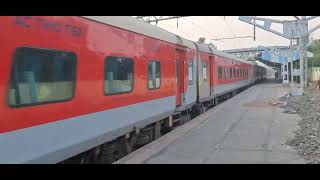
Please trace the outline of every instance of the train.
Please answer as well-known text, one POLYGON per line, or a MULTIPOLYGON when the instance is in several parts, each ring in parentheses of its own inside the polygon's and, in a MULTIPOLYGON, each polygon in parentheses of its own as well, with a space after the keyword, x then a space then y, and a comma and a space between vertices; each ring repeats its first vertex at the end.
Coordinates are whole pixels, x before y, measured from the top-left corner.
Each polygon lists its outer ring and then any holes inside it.
POLYGON ((263 72, 258 65, 214 49, 207 45, 197 43, 157 27, 128 16, 0 16, 0 23, 0 75, 0 163, 6 164, 79 163, 109 164, 114 162, 140 147, 150 142, 199 115, 226 99, 255 84, 263 72))

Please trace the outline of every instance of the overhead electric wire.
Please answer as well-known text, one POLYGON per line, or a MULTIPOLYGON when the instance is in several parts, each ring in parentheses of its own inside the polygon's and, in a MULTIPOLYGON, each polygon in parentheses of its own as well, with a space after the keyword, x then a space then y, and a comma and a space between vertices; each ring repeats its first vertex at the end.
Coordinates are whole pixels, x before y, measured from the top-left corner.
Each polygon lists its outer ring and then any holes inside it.
MULTIPOLYGON (((226 19, 223 19, 223 21, 226 25, 230 31, 233 35, 235 38, 236 36, 234 32, 233 33, 231 26, 227 23, 226 19)), ((222 18, 221 15, 220 17, 222 18)))
POLYGON ((213 34, 202 27, 198 25, 192 21, 186 18, 181 18, 187 21, 200 29, 205 32, 213 36, 216 36, 214 35, 213 34))
MULTIPOLYGON (((187 33, 186 33, 180 29, 178 29, 178 31, 186 36, 187 36, 187 38, 191 40, 191 39, 195 39, 193 34, 191 38, 191 35, 187 33)), ((173 29, 175 29, 177 28, 170 25, 162 23, 160 24, 168 27, 169 27, 173 29)))

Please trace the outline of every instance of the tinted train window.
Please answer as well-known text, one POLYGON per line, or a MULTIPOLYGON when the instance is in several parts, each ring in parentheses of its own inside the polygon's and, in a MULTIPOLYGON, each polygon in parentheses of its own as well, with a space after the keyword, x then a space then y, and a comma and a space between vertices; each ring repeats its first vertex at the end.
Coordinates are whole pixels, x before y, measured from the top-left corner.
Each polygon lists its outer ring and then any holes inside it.
POLYGON ((180 64, 180 61, 178 60, 176 60, 176 84, 178 87, 179 83, 179 79, 180 75, 179 77, 180 71, 179 73, 180 67, 179 68, 180 64))
POLYGON ((188 77, 189 81, 189 84, 193 84, 193 60, 190 60, 188 66, 188 73, 189 79, 188 77))
POLYGON ((236 69, 234 69, 234 78, 236 78, 236 69))
POLYGON ((16 107, 26 106, 65 101, 70 99, 74 96, 76 61, 76 56, 74 53, 61 51, 23 47, 19 47, 16 51, 13 58, 13 65, 9 90, 8 100, 9 106, 16 107))
POLYGON ((229 74, 230 77, 228 78, 232 78, 232 68, 229 69, 230 75, 229 74))
POLYGON ((160 62, 156 61, 150 61, 148 65, 148 88, 151 89, 155 89, 160 88, 161 78, 160 66, 160 62))
POLYGON ((132 58, 120 57, 107 57, 105 60, 105 78, 104 89, 105 95, 109 95, 123 93, 131 92, 133 89, 133 71, 134 67, 132 58))
POLYGON ((228 77, 228 68, 225 68, 225 79, 229 78, 228 77))
POLYGON ((202 74, 203 80, 207 80, 207 62, 203 61, 202 64, 202 74))
POLYGON ((222 67, 220 66, 218 66, 218 76, 219 80, 222 79, 222 67))

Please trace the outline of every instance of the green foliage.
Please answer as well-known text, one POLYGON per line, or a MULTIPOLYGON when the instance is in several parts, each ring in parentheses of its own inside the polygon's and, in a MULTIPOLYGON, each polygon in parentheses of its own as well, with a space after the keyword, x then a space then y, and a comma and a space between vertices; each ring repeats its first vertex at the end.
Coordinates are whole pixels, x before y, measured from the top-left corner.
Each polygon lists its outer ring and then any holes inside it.
POLYGON ((312 52, 314 55, 314 57, 313 58, 309 58, 309 61, 308 59, 309 63, 308 63, 311 67, 313 63, 313 67, 320 67, 320 39, 317 40, 313 41, 311 46, 308 47, 308 51, 312 52))

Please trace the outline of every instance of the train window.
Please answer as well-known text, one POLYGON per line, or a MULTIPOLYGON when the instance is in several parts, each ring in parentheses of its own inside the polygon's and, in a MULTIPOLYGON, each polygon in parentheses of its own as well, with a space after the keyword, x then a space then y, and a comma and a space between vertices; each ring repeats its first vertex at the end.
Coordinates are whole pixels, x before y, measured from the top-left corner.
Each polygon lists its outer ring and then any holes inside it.
POLYGON ((237 72, 237 76, 239 79, 240 75, 240 69, 238 69, 237 72))
POLYGON ((148 89, 156 89, 160 88, 161 80, 161 75, 160 62, 156 61, 150 61, 148 65, 148 89))
POLYGON ((226 80, 228 77, 228 68, 225 68, 225 70, 224 75, 226 76, 224 76, 226 80))
POLYGON ((8 104, 12 107, 19 107, 36 105, 66 101, 73 98, 75 87, 76 56, 74 53, 62 51, 45 49, 41 49, 26 47, 18 47, 13 57, 13 65, 11 74, 11 78, 8 97, 8 104))
POLYGON ((236 78, 236 69, 234 69, 234 78, 236 78))
POLYGON ((222 67, 220 66, 218 66, 218 78, 219 80, 222 79, 222 67))
POLYGON ((176 84, 178 87, 179 83, 179 74, 180 66, 179 68, 180 64, 180 61, 178 60, 176 60, 176 84))
POLYGON ((229 69, 230 75, 229 73, 229 78, 232 78, 232 68, 229 69))
POLYGON ((188 73, 189 79, 188 77, 189 81, 189 84, 193 84, 193 60, 189 60, 188 69, 188 73))
POLYGON ((202 64, 202 74, 203 80, 207 80, 207 62, 203 61, 202 64))
POLYGON ((131 58, 121 57, 106 57, 105 61, 105 65, 104 90, 105 95, 110 95, 122 93, 127 93, 132 91, 133 89, 133 74, 134 66, 133 61, 131 58))

